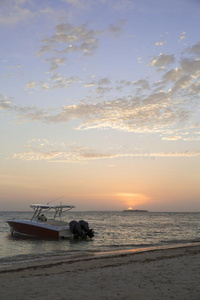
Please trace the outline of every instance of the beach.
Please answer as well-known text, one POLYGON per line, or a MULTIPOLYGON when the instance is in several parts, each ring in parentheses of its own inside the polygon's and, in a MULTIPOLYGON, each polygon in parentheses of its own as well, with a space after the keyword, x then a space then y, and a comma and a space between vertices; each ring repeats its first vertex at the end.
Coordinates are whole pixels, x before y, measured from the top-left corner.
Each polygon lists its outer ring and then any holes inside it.
POLYGON ((57 299, 62 300, 66 299, 70 300, 87 299, 137 299, 141 300, 146 299, 181 299, 200 300, 200 243, 195 243, 191 245, 168 246, 168 249, 163 248, 141 249, 135 250, 93 253, 84 252, 81 254, 72 253, 62 257, 58 257, 43 259, 38 259, 7 264, 2 264, 0 270, 0 282, 1 294, 0 298, 5 300, 10 299, 20 300, 27 299, 57 299))

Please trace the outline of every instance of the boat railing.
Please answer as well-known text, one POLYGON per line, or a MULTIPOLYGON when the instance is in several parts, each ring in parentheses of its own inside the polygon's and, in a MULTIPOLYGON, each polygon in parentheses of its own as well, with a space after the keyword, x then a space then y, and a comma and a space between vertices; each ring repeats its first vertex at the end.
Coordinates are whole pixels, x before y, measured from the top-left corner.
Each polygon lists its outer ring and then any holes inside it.
POLYGON ((47 212, 51 210, 55 210, 54 216, 53 219, 59 218, 61 221, 61 217, 62 213, 63 213, 72 209, 73 208, 75 208, 75 206, 69 205, 39 205, 35 204, 37 205, 31 205, 31 207, 34 211, 33 215, 31 219, 31 220, 36 219, 40 220, 39 219, 42 214, 43 213, 47 212))

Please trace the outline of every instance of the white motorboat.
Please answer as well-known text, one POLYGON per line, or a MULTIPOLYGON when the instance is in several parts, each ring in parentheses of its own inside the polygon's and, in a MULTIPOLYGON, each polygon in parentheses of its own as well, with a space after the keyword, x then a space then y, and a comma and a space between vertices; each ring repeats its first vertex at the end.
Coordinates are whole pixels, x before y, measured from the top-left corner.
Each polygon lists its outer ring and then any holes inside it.
POLYGON ((32 236, 46 238, 51 238, 55 239, 66 238, 75 237, 73 238, 84 237, 89 236, 91 239, 94 235, 93 230, 89 228, 88 223, 83 220, 78 222, 74 220, 68 223, 68 222, 61 220, 62 213, 70 210, 76 206, 70 205, 47 205, 33 204, 29 206, 34 210, 32 218, 30 220, 26 219, 18 219, 6 220, 10 227, 11 234, 16 234, 14 233, 32 236), (50 210, 54 212, 53 217, 49 218, 47 212, 51 211, 50 210))

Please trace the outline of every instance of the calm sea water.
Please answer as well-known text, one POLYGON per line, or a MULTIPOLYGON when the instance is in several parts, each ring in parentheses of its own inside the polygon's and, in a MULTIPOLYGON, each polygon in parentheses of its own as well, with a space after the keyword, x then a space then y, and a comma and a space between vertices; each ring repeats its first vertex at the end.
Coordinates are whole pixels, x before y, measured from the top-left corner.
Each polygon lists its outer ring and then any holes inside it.
POLYGON ((30 218, 33 212, 0 212, 0 263, 12 261, 17 261, 27 259, 42 258, 48 256, 60 256, 65 255, 69 252, 90 251, 103 251, 127 249, 131 249, 143 247, 148 247, 183 243, 200 242, 200 213, 136 213, 114 212, 69 212, 62 218, 67 221, 83 219, 89 223, 90 227, 94 229, 95 235, 92 240, 68 240, 68 239, 56 241, 36 239, 36 238, 14 237, 10 235, 9 228, 6 220, 12 218, 30 218))

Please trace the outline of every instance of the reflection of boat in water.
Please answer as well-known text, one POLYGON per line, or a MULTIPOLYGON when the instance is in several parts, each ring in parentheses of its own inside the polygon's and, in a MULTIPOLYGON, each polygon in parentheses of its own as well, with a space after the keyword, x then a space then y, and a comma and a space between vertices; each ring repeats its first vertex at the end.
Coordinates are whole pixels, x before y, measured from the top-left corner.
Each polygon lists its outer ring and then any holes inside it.
POLYGON ((70 210, 76 207, 71 205, 46 205, 34 204, 30 206, 34 211, 32 218, 30 220, 26 219, 18 219, 6 220, 10 227, 11 235, 16 233, 24 235, 40 237, 45 238, 51 238, 55 239, 64 238, 68 238, 72 237, 76 238, 81 237, 85 237, 89 236, 91 239, 94 235, 92 229, 89 229, 88 223, 83 220, 78 222, 74 220, 69 223, 61 220, 62 213, 70 210), (50 210, 54 212, 53 218, 48 218, 46 213, 50 211, 50 210))
POLYGON ((140 209, 136 210, 138 209, 132 210, 134 209, 129 209, 127 210, 123 210, 123 212, 137 213, 140 212, 148 212, 148 210, 138 210, 140 209))

